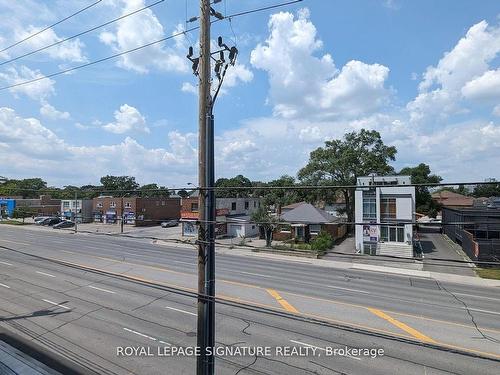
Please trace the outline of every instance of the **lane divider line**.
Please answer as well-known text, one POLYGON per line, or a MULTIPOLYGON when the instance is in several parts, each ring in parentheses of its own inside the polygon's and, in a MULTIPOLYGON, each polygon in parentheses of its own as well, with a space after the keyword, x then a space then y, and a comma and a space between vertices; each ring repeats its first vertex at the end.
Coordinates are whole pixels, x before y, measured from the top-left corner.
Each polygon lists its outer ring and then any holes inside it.
POLYGON ((367 308, 367 310, 381 318, 385 320, 411 335, 421 341, 431 343, 436 343, 436 341, 404 323, 397 320, 388 315, 382 311, 378 309, 372 308, 367 308))
POLYGON ((124 330, 135 334, 145 338, 147 338, 153 341, 157 341, 157 339, 153 337, 147 335, 130 329, 125 327, 123 327, 124 330))
POLYGON ((266 290, 270 295, 276 299, 276 300, 286 311, 294 313, 299 313, 299 311, 287 301, 281 297, 281 296, 276 290, 272 289, 266 289, 266 290))
POLYGON ((38 271, 36 271, 36 273, 50 277, 55 278, 56 276, 46 273, 38 271))
MULTIPOLYGON (((191 288, 169 283, 147 279, 141 277, 128 274, 120 273, 115 272, 78 263, 70 262, 69 261, 55 258, 45 258, 48 259, 72 266, 76 266, 90 270, 105 272, 112 275, 125 277, 129 279, 149 283, 153 283, 170 287, 174 287, 184 291, 197 292, 197 289, 191 288)), ((389 331, 356 323, 333 319, 325 316, 308 313, 302 313, 303 316, 319 319, 353 328, 361 328, 369 331, 382 333, 392 336, 402 337, 408 339, 412 339, 412 336, 401 334, 393 331, 389 331)), ((443 342, 435 341, 435 344, 442 347, 455 349, 467 352, 474 353, 484 356, 500 359, 500 355, 493 353, 455 345, 443 342)), ((274 308, 274 306, 263 304, 223 295, 219 295, 217 296, 232 301, 246 303, 269 308, 274 308)), ((322 300, 333 303, 338 303, 333 301, 319 298, 292 293, 288 292, 288 294, 295 295, 305 298, 322 300)), ((366 306, 358 305, 352 305, 362 308, 366 308, 366 306)), ((256 288, 262 289, 260 286, 256 288)), ((351 304, 339 303, 349 305, 351 304)))
POLYGON ((46 299, 42 299, 43 301, 56 306, 69 310, 71 310, 71 308, 64 305, 60 304, 57 303, 46 299))
POLYGON ((113 291, 112 291, 105 289, 97 287, 90 285, 87 287, 94 289, 104 292, 114 294, 116 293, 113 291))
POLYGON ((194 313, 187 311, 171 307, 167 306, 164 307, 167 309, 168 309, 179 312, 195 316, 198 316, 196 315, 198 314, 194 313))
POLYGON ((10 286, 0 283, 0 287, 1 285, 2 287, 10 289, 10 286))
POLYGON ((11 266, 13 265, 11 264, 6 262, 0 261, 0 264, 11 266))

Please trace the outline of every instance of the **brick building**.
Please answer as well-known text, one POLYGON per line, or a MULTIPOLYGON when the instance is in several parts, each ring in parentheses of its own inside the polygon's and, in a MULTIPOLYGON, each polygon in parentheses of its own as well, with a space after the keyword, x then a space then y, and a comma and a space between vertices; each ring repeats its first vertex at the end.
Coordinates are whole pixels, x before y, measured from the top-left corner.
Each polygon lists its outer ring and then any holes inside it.
POLYGON ((40 198, 28 199, 16 199, 15 206, 17 208, 23 207, 32 211, 35 216, 41 216, 39 215, 48 216, 58 216, 60 213, 61 203, 61 199, 54 199, 49 195, 40 195, 40 198))
POLYGON ((156 225, 166 220, 175 219, 180 219, 181 201, 179 197, 174 198, 156 197, 149 198, 101 196, 93 199, 93 216, 95 222, 110 223, 118 223, 122 215, 124 216, 124 224, 133 224, 137 226, 156 225))
MULTIPOLYGON (((258 229, 256 225, 249 223, 251 214, 260 206, 260 198, 242 197, 240 198, 216 198, 216 221, 218 222, 215 229, 217 236, 246 237, 254 236, 258 234, 258 229)), ((182 234, 185 236, 197 236, 197 221, 199 217, 198 196, 183 198, 181 210, 182 234)))

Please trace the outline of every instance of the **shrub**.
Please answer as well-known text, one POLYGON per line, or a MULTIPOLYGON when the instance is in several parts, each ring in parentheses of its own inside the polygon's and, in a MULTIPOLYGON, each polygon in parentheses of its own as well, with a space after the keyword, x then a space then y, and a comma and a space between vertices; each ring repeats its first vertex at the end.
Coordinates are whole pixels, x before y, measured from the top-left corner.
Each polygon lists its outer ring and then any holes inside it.
POLYGON ((318 236, 314 239, 311 242, 311 249, 316 251, 320 253, 324 253, 328 249, 332 248, 333 244, 333 239, 330 234, 329 234, 325 232, 320 232, 318 236))

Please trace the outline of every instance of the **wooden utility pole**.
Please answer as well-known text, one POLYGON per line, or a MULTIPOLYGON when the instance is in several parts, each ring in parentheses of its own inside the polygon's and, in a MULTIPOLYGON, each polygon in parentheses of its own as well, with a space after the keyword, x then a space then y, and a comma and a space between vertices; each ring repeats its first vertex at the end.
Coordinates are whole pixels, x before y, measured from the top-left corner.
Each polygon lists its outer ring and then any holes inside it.
POLYGON ((209 307, 210 301, 205 298, 208 294, 207 285, 206 263, 207 259, 207 231, 208 227, 207 222, 207 172, 207 117, 211 115, 211 94, 210 79, 211 75, 210 32, 210 0, 200 0, 200 13, 199 17, 200 25, 200 45, 199 68, 199 119, 198 166, 199 204, 198 210, 199 214, 198 251, 198 306, 197 323, 197 345, 200 349, 200 356, 197 357, 197 375, 209 375, 213 374, 213 362, 210 366, 210 359, 206 354, 206 349, 209 345, 210 337, 210 329, 212 325, 209 321, 209 307))

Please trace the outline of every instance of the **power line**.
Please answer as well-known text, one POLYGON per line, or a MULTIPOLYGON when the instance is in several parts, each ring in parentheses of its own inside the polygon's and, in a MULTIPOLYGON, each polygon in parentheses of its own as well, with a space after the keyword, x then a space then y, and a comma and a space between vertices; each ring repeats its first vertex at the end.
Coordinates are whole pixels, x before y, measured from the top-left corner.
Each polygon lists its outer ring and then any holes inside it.
MULTIPOLYGON (((44 76, 10 85, 0 87, 0 91, 9 89, 29 84, 61 75, 83 68, 107 61, 151 46, 185 34, 193 31, 199 29, 199 26, 195 26, 181 32, 175 33, 167 37, 162 38, 131 49, 96 60, 52 73, 44 76)), ((227 18, 233 18, 253 13, 297 3, 303 0, 295 0, 288 2, 274 5, 228 15, 227 18)), ((217 19, 211 22, 213 23, 227 19, 224 17, 221 19, 217 19)))
POLYGON ((68 41, 86 34, 116 22, 150 8, 155 6, 165 1, 166 0, 158 0, 156 2, 144 7, 123 15, 117 18, 111 20, 104 23, 83 31, 66 38, 45 46, 26 53, 2 62, 0 62, 0 66, 2 66, 26 57, 45 50, 68 41))
MULTIPOLYGON (((276 186, 214 186, 202 188, 196 186, 174 187, 168 187, 152 189, 110 189, 95 187, 97 188, 81 190, 83 192, 87 192, 110 193, 114 192, 119 193, 129 193, 160 192, 186 190, 187 191, 220 190, 218 191, 235 190, 261 191, 272 190, 290 190, 339 189, 364 189, 388 187, 441 187, 462 185, 466 186, 473 185, 500 185, 500 181, 485 181, 479 182, 451 182, 429 183, 401 184, 393 184, 389 185, 379 184, 367 185, 369 186, 351 184, 323 185, 298 185, 276 186)), ((39 189, 10 187, 5 187, 0 182, 0 187, 9 190, 14 190, 30 192, 63 192, 64 190, 60 188, 43 188, 39 189)), ((168 39, 184 33, 182 32, 163 39, 168 39)), ((71 191, 75 189, 67 189, 67 191, 71 191)), ((197 27, 188 30, 193 30, 199 27, 197 27)), ((80 189, 80 187, 75 188, 80 189)))
POLYGON ((58 25, 71 18, 93 7, 102 1, 103 0, 97 0, 97 1, 87 6, 68 16, 34 33, 33 33, 26 37, 0 50, 0 53, 12 48, 38 35, 57 25, 58 25))

